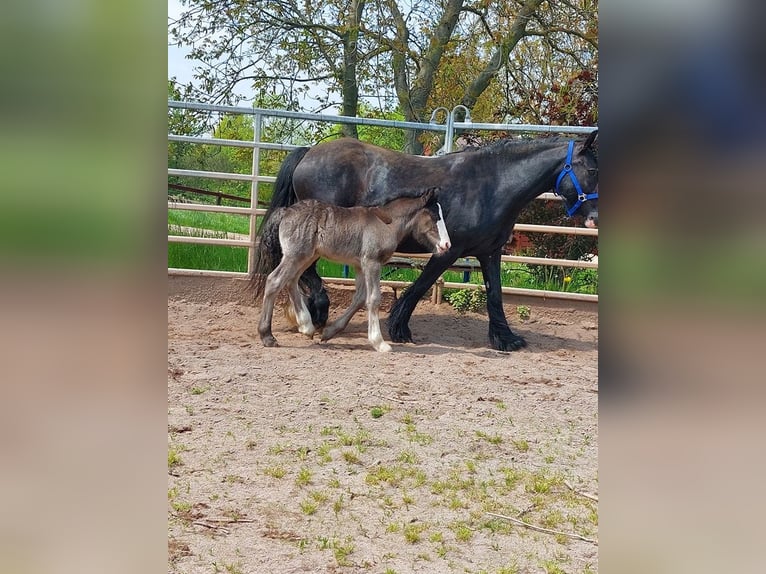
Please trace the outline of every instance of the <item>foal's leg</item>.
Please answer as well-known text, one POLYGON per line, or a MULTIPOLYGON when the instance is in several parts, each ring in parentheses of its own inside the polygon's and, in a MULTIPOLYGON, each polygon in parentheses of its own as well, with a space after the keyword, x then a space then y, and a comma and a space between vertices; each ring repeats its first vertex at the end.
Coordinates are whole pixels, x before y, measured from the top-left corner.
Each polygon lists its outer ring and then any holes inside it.
POLYGON ((355 292, 350 306, 341 316, 323 330, 321 340, 324 341, 328 340, 344 330, 350 320, 355 313, 364 306, 366 297, 366 285, 364 279, 364 275, 359 268, 355 268, 355 292))
POLYGON ((278 294, 295 272, 291 268, 291 261, 283 256, 282 262, 267 276, 264 292, 261 317, 259 322, 258 331, 264 346, 271 347, 278 346, 277 342, 272 333, 272 324, 274 303, 278 294))
POLYGON ((487 293, 487 308, 489 320, 489 343, 492 348, 502 351, 514 351, 526 346, 526 341, 520 336, 512 332, 508 325, 502 304, 502 296, 500 270, 500 263, 501 251, 497 251, 487 255, 477 256, 481 266, 487 293))
POLYGON ((381 298, 380 285, 380 279, 381 265, 377 262, 363 262, 362 270, 365 276, 367 292, 367 299, 366 303, 368 312, 368 338, 375 350, 381 352, 390 352, 392 349, 390 345, 383 340, 380 328, 379 317, 379 310, 381 298))

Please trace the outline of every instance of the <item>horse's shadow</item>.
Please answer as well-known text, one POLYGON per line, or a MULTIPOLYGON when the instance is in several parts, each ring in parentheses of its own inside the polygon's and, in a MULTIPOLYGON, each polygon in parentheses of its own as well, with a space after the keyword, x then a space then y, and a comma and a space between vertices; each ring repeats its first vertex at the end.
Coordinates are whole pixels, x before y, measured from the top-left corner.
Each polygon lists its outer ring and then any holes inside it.
MULTIPOLYGON (((491 349, 488 344, 488 320, 482 316, 463 315, 459 317, 426 313, 412 316, 410 323, 414 344, 393 344, 393 352, 398 353, 417 353, 433 355, 464 353, 486 357, 503 357, 513 353, 491 349)), ((527 347, 515 352, 548 353, 562 350, 574 352, 589 352, 598 350, 598 339, 587 340, 541 332, 536 322, 536 330, 530 330, 515 324, 510 325, 513 331, 527 340, 527 347)), ((370 347, 366 338, 367 334, 366 321, 356 317, 344 331, 335 338, 320 344, 329 348, 355 350, 370 347)), ((381 316, 381 328, 387 341, 387 317, 381 316)))

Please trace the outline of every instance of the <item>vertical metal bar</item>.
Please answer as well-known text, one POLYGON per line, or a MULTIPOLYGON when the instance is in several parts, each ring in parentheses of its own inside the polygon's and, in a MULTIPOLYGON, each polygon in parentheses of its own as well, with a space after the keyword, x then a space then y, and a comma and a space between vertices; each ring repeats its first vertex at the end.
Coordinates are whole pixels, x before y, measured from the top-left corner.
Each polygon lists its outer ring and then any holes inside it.
POLYGON ((260 147, 262 128, 262 117, 261 113, 255 113, 254 118, 254 140, 252 171, 251 196, 250 207, 251 211, 249 225, 249 237, 250 245, 248 248, 248 274, 253 273, 255 262, 255 247, 257 235, 257 221, 256 210, 258 207, 258 186, 260 147))
POLYGON ((447 117, 446 127, 445 144, 444 148, 445 150, 445 155, 452 152, 453 139, 454 121, 454 109, 452 112, 448 112, 447 117))

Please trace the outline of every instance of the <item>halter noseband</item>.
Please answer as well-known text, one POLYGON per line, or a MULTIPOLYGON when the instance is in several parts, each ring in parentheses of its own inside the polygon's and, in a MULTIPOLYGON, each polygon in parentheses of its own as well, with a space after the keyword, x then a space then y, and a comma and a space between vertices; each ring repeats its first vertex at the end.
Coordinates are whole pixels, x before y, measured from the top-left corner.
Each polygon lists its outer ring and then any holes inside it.
POLYGON ((564 166, 557 178, 554 191, 555 195, 559 195, 559 185, 566 175, 569 175, 578 194, 576 202, 571 207, 567 208, 567 214, 571 217, 586 200, 598 199, 598 191, 588 194, 584 193, 574 172, 571 165, 574 147, 574 140, 569 140, 567 155, 564 166))

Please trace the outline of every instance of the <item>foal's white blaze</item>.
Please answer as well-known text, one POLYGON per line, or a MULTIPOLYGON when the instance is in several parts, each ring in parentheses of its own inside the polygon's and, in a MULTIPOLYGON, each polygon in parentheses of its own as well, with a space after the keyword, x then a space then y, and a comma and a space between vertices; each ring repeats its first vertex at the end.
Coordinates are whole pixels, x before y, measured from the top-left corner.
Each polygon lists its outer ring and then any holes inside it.
POLYGON ((447 231, 443 216, 442 208, 439 202, 437 202, 439 217, 437 221, 437 228, 439 235, 440 240, 439 243, 438 248, 439 252, 448 250, 450 248, 451 244, 448 232, 447 231))

